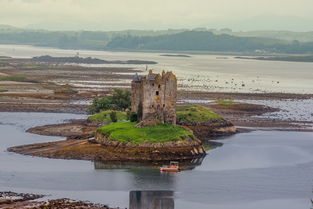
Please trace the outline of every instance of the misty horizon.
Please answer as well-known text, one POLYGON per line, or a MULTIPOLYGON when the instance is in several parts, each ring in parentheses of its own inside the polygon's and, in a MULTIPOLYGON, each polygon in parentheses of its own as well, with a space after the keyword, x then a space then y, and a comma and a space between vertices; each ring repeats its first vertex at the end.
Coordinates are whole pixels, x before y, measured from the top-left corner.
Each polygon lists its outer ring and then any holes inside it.
POLYGON ((182 2, 177 0, 165 1, 164 2, 152 0, 148 1, 139 0, 125 1, 120 0, 116 1, 110 0, 106 1, 96 0, 92 1, 80 0, 77 1, 69 0, 60 1, 56 0, 0 0, 0 24, 29 29, 60 30, 118 31, 129 30, 156 30, 179 29, 188 29, 203 28, 210 29, 214 28, 218 29, 227 28, 237 31, 283 30, 300 32, 313 31, 313 27, 312 23, 313 17, 312 10, 313 6, 313 2, 308 0, 293 1, 279 0, 272 1, 266 0, 261 2, 256 0, 252 0, 248 2, 242 0, 238 0, 230 2, 213 0, 209 2, 204 0, 199 0, 196 2, 189 0, 182 2))

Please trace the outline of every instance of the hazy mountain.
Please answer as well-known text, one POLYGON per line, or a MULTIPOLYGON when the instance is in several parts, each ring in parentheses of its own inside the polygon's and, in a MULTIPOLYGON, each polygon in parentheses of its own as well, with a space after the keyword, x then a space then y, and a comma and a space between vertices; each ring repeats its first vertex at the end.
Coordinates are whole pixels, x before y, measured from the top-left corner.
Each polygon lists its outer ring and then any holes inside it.
POLYGON ((241 32, 234 32, 229 29, 216 30, 212 29, 209 31, 205 28, 198 28, 192 31, 183 29, 179 30, 165 30, 157 31, 137 30, 115 31, 108 32, 98 31, 55 31, 22 29, 5 25, 0 25, 0 44, 27 44, 39 46, 44 46, 71 49, 118 50, 156 50, 193 51, 207 51, 230 52, 254 52, 263 53, 267 52, 282 53, 313 53, 312 46, 313 41, 311 36, 312 32, 300 33, 302 32, 276 31, 263 31, 241 32))

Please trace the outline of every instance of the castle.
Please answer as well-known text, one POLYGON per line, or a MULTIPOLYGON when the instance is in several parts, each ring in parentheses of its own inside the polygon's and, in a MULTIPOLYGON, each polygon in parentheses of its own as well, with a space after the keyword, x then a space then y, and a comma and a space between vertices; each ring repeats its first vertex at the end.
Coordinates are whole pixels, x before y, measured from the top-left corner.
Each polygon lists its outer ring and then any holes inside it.
POLYGON ((151 69, 148 74, 149 75, 143 76, 135 75, 131 83, 132 96, 131 97, 131 104, 132 112, 136 112, 140 122, 138 126, 143 126, 156 125, 166 123, 176 124, 176 110, 177 88, 177 79, 175 75, 171 72, 162 72, 162 74, 154 74, 151 69))

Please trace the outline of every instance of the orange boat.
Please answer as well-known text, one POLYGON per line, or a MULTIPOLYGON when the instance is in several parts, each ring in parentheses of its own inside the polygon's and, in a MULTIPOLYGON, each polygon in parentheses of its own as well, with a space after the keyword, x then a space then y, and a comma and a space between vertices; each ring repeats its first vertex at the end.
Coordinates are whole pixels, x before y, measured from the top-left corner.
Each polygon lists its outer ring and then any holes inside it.
POLYGON ((160 171, 163 172, 178 172, 180 171, 179 167, 179 163, 175 161, 171 161, 169 166, 163 165, 165 166, 160 167, 160 171))

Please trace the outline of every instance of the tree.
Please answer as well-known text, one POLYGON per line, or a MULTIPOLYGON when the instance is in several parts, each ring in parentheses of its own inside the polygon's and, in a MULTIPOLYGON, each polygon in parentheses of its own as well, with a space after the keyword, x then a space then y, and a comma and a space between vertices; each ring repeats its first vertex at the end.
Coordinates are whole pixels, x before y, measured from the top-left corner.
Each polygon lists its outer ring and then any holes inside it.
POLYGON ((123 111, 130 108, 131 104, 131 100, 130 98, 131 94, 130 91, 125 90, 121 89, 115 89, 113 90, 112 103, 117 106, 116 107, 117 110, 121 110, 123 111))
POLYGON ((128 109, 130 109, 131 104, 131 100, 130 98, 131 94, 129 91, 121 89, 114 89, 113 92, 112 96, 108 96, 94 99, 92 103, 88 108, 87 113, 89 114, 93 114, 106 110, 113 110, 124 111, 128 109))
POLYGON ((113 109, 112 99, 109 95, 108 97, 98 98, 94 99, 91 106, 88 107, 87 113, 90 114, 94 114, 102 111, 107 110, 113 109))
POLYGON ((129 118, 130 122, 137 122, 138 121, 137 114, 138 113, 132 112, 131 111, 129 118))
POLYGON ((112 122, 117 122, 117 113, 114 111, 113 110, 110 114, 110 118, 112 122))

